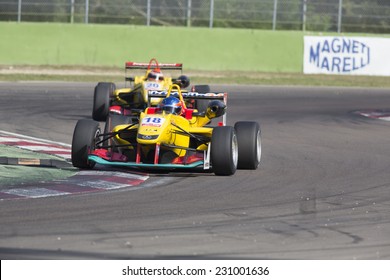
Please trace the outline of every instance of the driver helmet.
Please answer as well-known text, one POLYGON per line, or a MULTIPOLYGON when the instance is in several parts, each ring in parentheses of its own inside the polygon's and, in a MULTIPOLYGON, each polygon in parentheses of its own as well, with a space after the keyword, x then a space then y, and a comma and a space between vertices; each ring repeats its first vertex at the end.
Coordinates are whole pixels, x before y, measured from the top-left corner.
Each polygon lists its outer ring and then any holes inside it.
POLYGON ((154 81, 158 82, 159 81, 163 81, 164 79, 164 77, 162 73, 159 69, 155 69, 150 72, 149 73, 147 77, 147 80, 150 81, 154 81))
POLYGON ((171 113, 176 115, 180 115, 182 111, 182 105, 179 99, 175 97, 171 96, 162 100, 161 104, 160 105, 161 110, 167 113, 171 113))

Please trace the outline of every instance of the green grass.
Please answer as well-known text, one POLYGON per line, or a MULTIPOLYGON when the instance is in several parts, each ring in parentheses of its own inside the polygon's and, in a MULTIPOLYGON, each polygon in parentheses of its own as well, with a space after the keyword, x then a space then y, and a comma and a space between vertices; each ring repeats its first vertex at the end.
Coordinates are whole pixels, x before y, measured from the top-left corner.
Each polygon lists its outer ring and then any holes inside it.
POLYGON ((221 71, 234 70, 247 71, 282 72, 300 72, 302 68, 303 38, 303 32, 280 31, 276 32, 260 30, 230 29, 215 28, 155 27, 120 25, 49 24, 35 23, 4 23, 0 24, 0 33, 2 37, 0 45, 0 64, 7 65, 77 65, 100 66, 123 66, 125 61, 131 60, 138 61, 148 61, 152 56, 163 62, 183 62, 185 69, 221 71))
MULTIPOLYGON (((57 168, 48 168, 35 166, 35 167, 30 166, 14 165, 0 165, 0 186, 10 186, 26 182, 38 182, 49 181, 57 179, 63 179, 73 175, 76 173, 76 169, 71 168, 66 170, 57 168)), ((0 157, 16 157, 26 159, 51 159, 60 160, 57 157, 25 150, 15 147, 3 145, 0 145, 0 157)))
MULTIPOLYGON (((304 34, 317 35, 313 33, 296 31, 279 31, 213 28, 155 27, 124 25, 98 25, 47 23, 20 23, 0 22, 0 80, 12 81, 25 80, 87 81, 96 82, 105 80, 110 81, 123 81, 123 70, 125 61, 148 62, 153 56, 161 62, 180 62, 184 64, 184 72, 190 75, 193 83, 227 83, 246 84, 351 86, 390 87, 389 77, 325 75, 303 75, 303 38, 304 34), (37 69, 49 70, 44 73, 37 73, 37 69), (21 71, 8 71, 10 67, 21 71), (60 73, 64 69, 68 73, 60 73)), ((342 34, 346 36, 379 36, 374 34, 342 34)))

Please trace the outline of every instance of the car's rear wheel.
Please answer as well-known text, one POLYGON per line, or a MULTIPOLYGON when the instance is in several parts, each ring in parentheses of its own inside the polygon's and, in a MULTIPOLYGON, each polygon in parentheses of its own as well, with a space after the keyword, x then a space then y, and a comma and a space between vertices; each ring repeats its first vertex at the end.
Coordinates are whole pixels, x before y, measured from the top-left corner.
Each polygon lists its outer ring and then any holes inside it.
POLYGON ((93 110, 92 114, 92 118, 97 121, 106 121, 106 119, 109 113, 110 99, 112 95, 116 88, 115 83, 99 82, 96 86, 94 92, 93 110))
MULTIPOLYGON (((199 99, 195 100, 195 107, 198 111, 199 112, 205 112, 208 106, 209 102, 209 100, 206 100, 199 99)), ((192 89, 194 92, 205 93, 209 93, 210 91, 210 86, 208 85, 194 85, 192 89)))
POLYGON ((234 128, 229 126, 223 126, 219 127, 216 127, 213 129, 211 143, 211 162, 213 171, 217 175, 224 175, 226 176, 234 174, 237 168, 238 158, 238 146, 236 134, 234 128))
POLYGON ((78 121, 75 127, 73 135, 71 152, 72 162, 73 166, 84 169, 90 169, 94 167, 95 163, 88 160, 88 154, 90 150, 96 148, 96 140, 100 132, 99 123, 95 121, 87 119, 83 119, 78 121))
POLYGON ((261 131, 260 126, 257 122, 241 121, 236 123, 234 127, 237 135, 238 145, 238 169, 257 169, 260 163, 261 157, 261 131))

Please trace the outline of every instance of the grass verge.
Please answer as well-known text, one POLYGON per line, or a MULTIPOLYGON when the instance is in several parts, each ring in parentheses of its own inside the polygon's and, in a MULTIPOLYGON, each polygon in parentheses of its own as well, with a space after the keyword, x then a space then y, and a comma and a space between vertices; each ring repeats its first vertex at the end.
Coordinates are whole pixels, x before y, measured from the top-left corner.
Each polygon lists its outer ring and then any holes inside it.
MULTIPOLYGON (((57 168, 50 168, 35 166, 9 165, 0 165, 0 186, 3 187, 18 185, 27 182, 31 183, 42 182, 46 182, 54 180, 64 179, 69 177, 75 174, 77 170, 67 169, 68 170, 57 168)), ((58 160, 58 158, 50 155, 33 152, 10 146, 0 145, 0 157, 14 157, 26 159, 53 159, 58 160)))

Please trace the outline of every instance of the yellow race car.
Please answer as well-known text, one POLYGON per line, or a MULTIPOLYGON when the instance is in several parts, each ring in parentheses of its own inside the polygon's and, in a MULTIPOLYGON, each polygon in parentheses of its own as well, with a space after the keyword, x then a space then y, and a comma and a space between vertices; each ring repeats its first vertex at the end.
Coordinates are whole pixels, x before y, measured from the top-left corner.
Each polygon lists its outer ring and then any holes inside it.
POLYGON ((72 143, 72 162, 75 167, 88 169, 93 168, 96 164, 146 169, 165 169, 169 170, 182 169, 197 169, 213 171, 217 175, 233 175, 237 169, 257 169, 260 163, 261 155, 261 131, 258 122, 240 121, 233 126, 226 126, 226 113, 227 93, 212 93, 182 92, 179 85, 171 85, 168 90, 150 90, 147 94, 147 107, 139 111, 137 120, 130 120, 124 115, 113 115, 121 120, 107 132, 102 133, 97 121, 87 119, 79 120, 74 131, 72 143), (187 107, 187 102, 191 99, 208 101, 207 109, 203 112, 187 107), (212 119, 219 120, 218 125, 213 127, 209 124, 212 119), (152 104, 156 99, 160 100, 156 106, 152 104))
MULTIPOLYGON (((160 63, 154 58, 147 63, 126 62, 125 67, 125 78, 126 84, 124 88, 116 89, 115 83, 104 82, 100 82, 95 86, 94 94, 92 118, 97 121, 106 121, 110 113, 125 115, 134 115, 134 112, 131 112, 132 109, 145 109, 148 104, 148 91, 153 90, 168 90, 171 85, 176 84, 183 90, 189 86, 190 82, 189 78, 182 74, 182 63, 160 63), (179 75, 176 79, 171 76, 175 74, 179 75)), ((210 91, 209 85, 196 85, 191 90, 205 93, 210 91)), ((151 106, 156 106, 160 100, 156 98, 149 101, 151 106)), ((200 107, 203 105, 194 103, 193 107, 200 107)))

